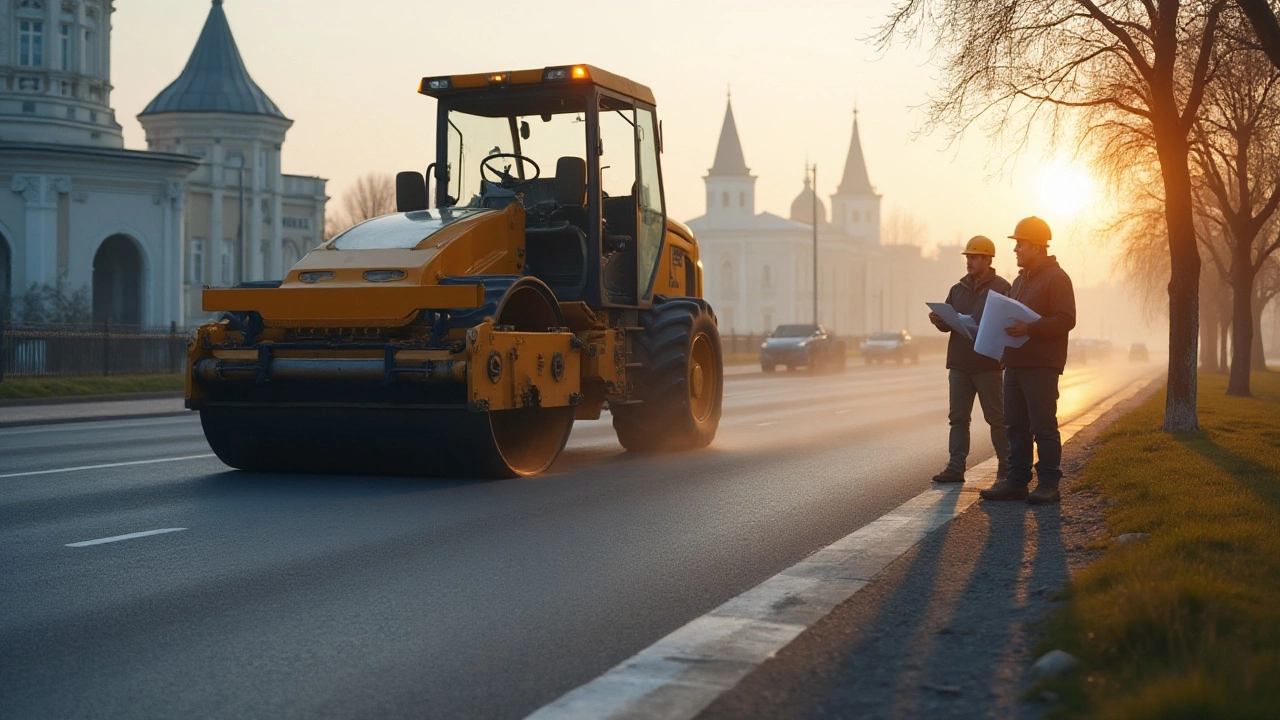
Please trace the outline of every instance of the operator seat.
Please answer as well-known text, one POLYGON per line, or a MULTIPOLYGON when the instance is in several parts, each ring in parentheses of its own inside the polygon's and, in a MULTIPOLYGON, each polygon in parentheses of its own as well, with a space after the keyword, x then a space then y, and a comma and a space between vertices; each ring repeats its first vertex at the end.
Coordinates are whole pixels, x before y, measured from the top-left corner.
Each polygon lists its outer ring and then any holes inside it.
POLYGON ((544 226, 526 228, 526 274, 539 278, 551 288, 558 299, 564 301, 579 300, 586 283, 587 238, 585 233, 586 163, 582 158, 568 156, 558 158, 554 180, 554 199, 558 207, 551 222, 544 226))

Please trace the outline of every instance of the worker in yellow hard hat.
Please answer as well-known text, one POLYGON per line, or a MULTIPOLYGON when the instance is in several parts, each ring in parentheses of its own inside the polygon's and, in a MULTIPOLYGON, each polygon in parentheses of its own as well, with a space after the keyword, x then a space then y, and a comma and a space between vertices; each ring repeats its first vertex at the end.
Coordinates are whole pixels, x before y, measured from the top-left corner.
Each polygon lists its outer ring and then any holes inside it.
MULTIPOLYGON (((1006 472, 1009 449, 1004 418, 1001 365, 999 361, 976 352, 971 330, 951 328, 936 312, 929 312, 929 319, 939 331, 950 332, 946 362, 949 373, 949 459, 945 468, 932 479, 938 483, 964 482, 970 446, 970 426, 975 394, 978 399, 986 422, 990 427, 991 440, 998 459, 998 477, 1003 478, 1006 472)), ((974 329, 980 320, 987 294, 992 291, 1007 296, 1011 285, 995 272, 992 265, 995 254, 995 243, 984 235, 976 235, 967 242, 961 254, 965 259, 966 275, 952 286, 945 300, 958 314, 971 316, 974 329)))
POLYGON ((1010 444, 1009 472, 1007 478, 980 493, 986 500, 1024 500, 1030 504, 1056 503, 1060 500, 1059 486, 1061 478, 1061 442, 1056 413, 1059 379, 1066 362, 1069 333, 1077 321, 1072 281, 1047 249, 1052 237, 1049 225, 1041 218, 1033 216, 1020 220, 1010 238, 1016 241, 1014 251, 1020 271, 1012 286, 1010 297, 1020 302, 1039 315, 1040 319, 1030 323, 1015 321, 1005 330, 1009 336, 1028 338, 1020 347, 1007 347, 1003 353, 1005 418, 1010 444), (1032 477, 1033 441, 1039 457, 1034 467, 1037 482, 1036 490, 1027 492, 1032 477))

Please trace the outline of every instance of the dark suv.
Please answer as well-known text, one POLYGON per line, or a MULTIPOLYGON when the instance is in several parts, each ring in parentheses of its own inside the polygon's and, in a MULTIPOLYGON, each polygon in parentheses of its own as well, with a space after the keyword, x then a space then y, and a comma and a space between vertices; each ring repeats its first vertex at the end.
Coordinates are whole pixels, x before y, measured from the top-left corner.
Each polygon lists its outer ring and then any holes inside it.
POLYGON ((861 352, 867 364, 880 363, 891 360, 901 364, 908 360, 913 363, 919 363, 919 351, 908 331, 903 330, 896 332, 880 332, 872 334, 860 347, 861 352))
POLYGON ((790 371, 802 366, 817 370, 831 369, 842 370, 846 363, 846 345, 820 325, 804 324, 779 325, 771 336, 761 345, 760 354, 761 369, 766 372, 774 372, 778 365, 785 365, 790 371))

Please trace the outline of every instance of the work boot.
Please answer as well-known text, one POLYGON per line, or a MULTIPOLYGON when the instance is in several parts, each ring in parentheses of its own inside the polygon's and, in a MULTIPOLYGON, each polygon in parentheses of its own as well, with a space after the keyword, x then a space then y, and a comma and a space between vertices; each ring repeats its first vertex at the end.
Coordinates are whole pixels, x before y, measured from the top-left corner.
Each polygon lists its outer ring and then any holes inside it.
POLYGON ((964 471, 958 471, 948 466, 941 472, 933 477, 932 481, 936 483, 961 483, 965 482, 965 478, 964 471))
POLYGON ((1060 500, 1060 492, 1056 486, 1049 486, 1043 483, 1039 483, 1036 489, 1026 496, 1026 503, 1030 505, 1037 505, 1058 503, 1060 500))
POLYGON ((1026 500, 1028 497, 1028 490, 1026 485, 1012 482, 1006 479, 997 483, 988 489, 980 491, 980 495, 984 500, 995 501, 1013 501, 1026 500))

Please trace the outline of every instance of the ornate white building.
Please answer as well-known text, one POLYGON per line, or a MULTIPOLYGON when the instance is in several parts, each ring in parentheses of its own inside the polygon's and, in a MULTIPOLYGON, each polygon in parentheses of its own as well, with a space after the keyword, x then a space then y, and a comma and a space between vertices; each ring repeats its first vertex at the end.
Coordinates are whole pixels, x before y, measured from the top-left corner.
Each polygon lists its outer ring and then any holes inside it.
POLYGON ((324 224, 325 179, 281 174, 281 155, 286 133, 292 123, 251 78, 239 53, 220 0, 215 0, 185 69, 139 115, 150 150, 199 157, 200 165, 188 179, 183 276, 186 325, 196 324, 207 317, 200 307, 200 291, 204 285, 227 286, 246 280, 280 278, 303 255, 320 242, 324 224))
MULTIPOLYGON (((805 176, 803 189, 792 203, 788 219, 755 210, 754 187, 756 179, 747 168, 731 103, 727 107, 714 162, 704 179, 707 191, 707 213, 688 222, 702 246, 705 294, 716 310, 722 333, 755 334, 770 332, 779 324, 814 322, 813 266, 814 224, 816 219, 818 256, 817 322, 841 334, 862 335, 881 330, 923 329, 926 300, 943 297, 954 279, 936 262, 922 258, 920 246, 881 246, 881 198, 870 182, 860 139, 856 112, 841 182, 830 199, 832 216, 805 176), (946 282, 930 295, 931 287, 946 282)), ((961 265, 954 276, 964 274, 961 265)))
POLYGON ((110 104, 110 32, 111 0, 0 0, 0 316, 8 317, 14 300, 33 284, 53 284, 62 273, 71 287, 91 287, 93 319, 133 324, 181 324, 181 243, 186 177, 198 164, 197 159, 178 154, 124 150, 121 130, 110 104))
POLYGON ((192 325, 207 317, 200 309, 199 288, 277 276, 320 240, 325 200, 323 178, 282 175, 280 155, 285 133, 292 124, 248 76, 231 34, 220 0, 213 0, 207 21, 185 70, 139 115, 147 134, 149 151, 126 150, 110 101, 110 56, 112 0, 0 0, 0 319, 9 317, 16 302, 32 284, 52 284, 63 274, 71 288, 86 286, 92 291, 93 320, 152 325, 192 325))

